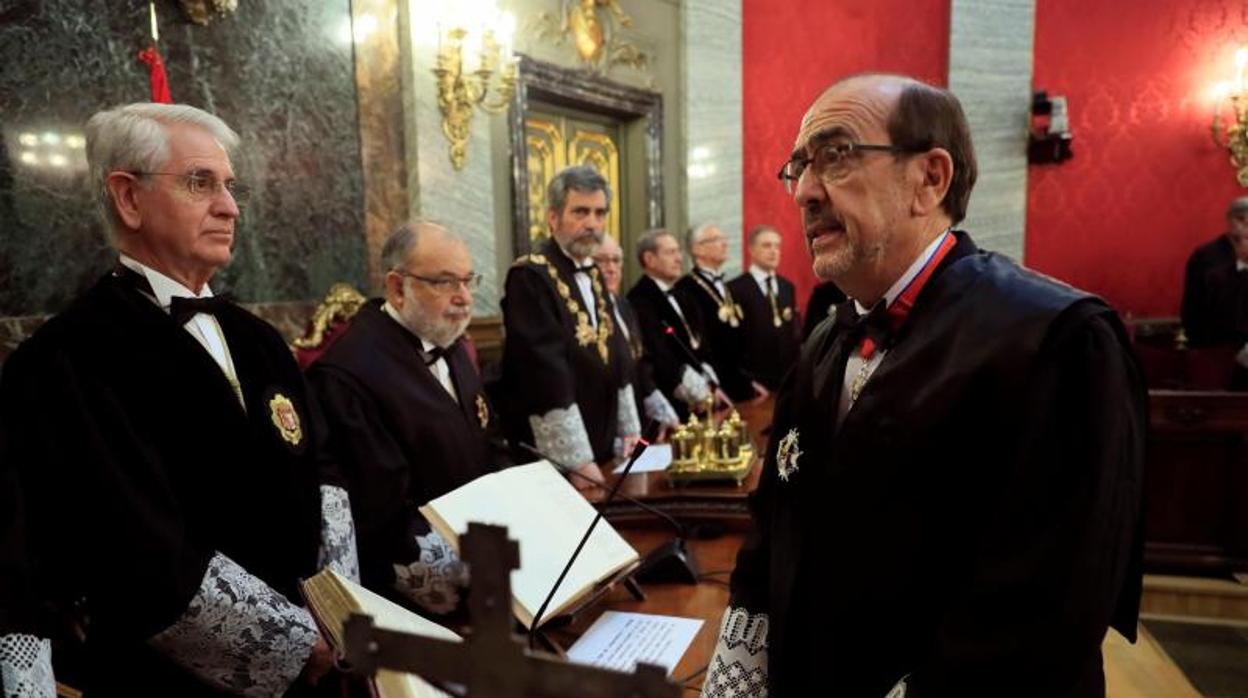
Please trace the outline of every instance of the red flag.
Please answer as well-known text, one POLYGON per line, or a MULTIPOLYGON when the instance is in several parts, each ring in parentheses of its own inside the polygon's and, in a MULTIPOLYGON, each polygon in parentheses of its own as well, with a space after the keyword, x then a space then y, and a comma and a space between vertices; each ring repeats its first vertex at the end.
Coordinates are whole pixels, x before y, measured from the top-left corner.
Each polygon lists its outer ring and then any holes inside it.
POLYGON ((138 60, 148 66, 151 86, 151 101, 159 103, 172 103, 171 95, 163 60, 157 48, 153 45, 139 52, 138 60))

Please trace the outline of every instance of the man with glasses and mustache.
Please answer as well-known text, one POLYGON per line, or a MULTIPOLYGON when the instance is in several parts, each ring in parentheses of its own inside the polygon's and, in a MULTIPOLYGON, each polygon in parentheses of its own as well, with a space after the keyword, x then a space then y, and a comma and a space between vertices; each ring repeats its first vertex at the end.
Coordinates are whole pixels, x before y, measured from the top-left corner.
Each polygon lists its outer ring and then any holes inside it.
MULTIPOLYGON (((590 166, 572 166, 557 173, 548 184, 547 221, 551 235, 534 253, 519 258, 508 272, 502 304, 506 337, 503 359, 502 387, 507 400, 508 436, 532 445, 552 459, 591 478, 602 479, 599 466, 631 451, 640 433, 640 422, 627 362, 631 360, 626 339, 616 326, 614 304, 591 257, 602 243, 612 193, 606 180, 590 166)), ((594 487, 589 480, 574 477, 571 482, 582 490, 594 487)))
MULTIPOLYGON (((18 348, 5 365, 0 386, 0 464, 16 477, 24 502, 23 530, 41 598, 66 610, 83 604, 87 617, 85 684, 87 695, 264 696, 304 693, 332 668, 333 656, 299 597, 298 582, 328 565, 353 578, 358 573, 349 501, 324 457, 324 424, 286 342, 274 328, 212 291, 207 283, 231 258, 235 227, 247 190, 235 180, 230 155, 239 138, 220 118, 186 105, 132 104, 96 113, 85 126, 90 180, 110 242, 119 253, 116 267, 18 348)), ((6 696, 13 676, 42 679, 36 695, 52 680, 46 646, 28 636, 0 640, 6 696)))
POLYGON ((1141 586, 1143 457, 1147 419, 1144 383, 1117 315, 1103 301, 977 248, 966 233, 953 229, 964 217, 977 170, 968 126, 958 100, 948 91, 900 76, 860 75, 833 84, 808 108, 780 177, 802 213, 815 273, 836 283, 850 298, 816 328, 780 393, 761 481, 752 501, 754 527, 739 554, 717 649, 702 690, 705 696, 969 696, 1100 697, 1105 691, 1100 647, 1109 626, 1134 639, 1141 586))
POLYGON ((452 548, 429 525, 416 509, 429 501, 492 471, 510 465, 499 421, 489 403, 478 372, 462 340, 472 316, 473 294, 479 283, 467 245, 458 235, 435 223, 418 221, 401 226, 385 241, 380 260, 384 275, 384 297, 363 305, 341 337, 309 368, 309 379, 319 399, 330 428, 330 447, 349 485, 357 527, 363 584, 433 614, 446 614, 456 608, 467 575, 452 548))

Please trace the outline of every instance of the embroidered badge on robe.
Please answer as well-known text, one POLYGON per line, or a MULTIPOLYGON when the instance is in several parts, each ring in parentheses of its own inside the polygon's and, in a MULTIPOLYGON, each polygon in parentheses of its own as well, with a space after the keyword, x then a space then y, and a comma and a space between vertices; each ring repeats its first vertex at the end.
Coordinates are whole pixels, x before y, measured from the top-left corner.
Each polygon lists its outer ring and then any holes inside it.
POLYGON ((485 429, 489 422, 489 411, 487 403, 483 395, 478 394, 476 398, 476 404, 477 414, 481 428, 485 429))
POLYGON ((275 393, 268 403, 272 422, 277 429, 282 439, 292 446, 298 446, 302 443, 303 435, 299 417, 292 401, 281 393, 275 393))
POLYGON ((798 447, 798 431, 793 427, 779 443, 777 453, 777 467, 780 478, 787 482, 792 474, 798 470, 798 458, 803 454, 798 447))

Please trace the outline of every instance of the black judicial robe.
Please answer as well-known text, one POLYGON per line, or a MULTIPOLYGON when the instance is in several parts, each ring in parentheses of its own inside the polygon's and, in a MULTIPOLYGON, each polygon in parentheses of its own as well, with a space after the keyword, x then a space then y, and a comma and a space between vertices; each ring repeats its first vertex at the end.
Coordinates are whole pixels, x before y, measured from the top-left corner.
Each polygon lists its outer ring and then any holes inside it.
POLYGON ((627 297, 638 317, 644 349, 642 362, 648 365, 656 385, 677 411, 682 420, 688 415, 688 404, 675 396, 675 389, 681 384, 681 378, 687 366, 700 373, 703 367, 694 363, 710 363, 710 356, 697 330, 703 323, 696 307, 682 304, 683 320, 668 300, 667 296, 649 276, 643 275, 630 290, 627 297))
POLYGON ((644 427, 647 418, 644 401, 657 387, 654 382, 652 366, 642 360, 645 354, 640 323, 635 311, 627 298, 613 297, 614 301, 621 317, 627 325, 627 343, 629 350, 629 377, 633 388, 639 416, 644 427))
POLYGON ((89 695, 218 696, 147 645, 146 640, 178 621, 199 588, 213 552, 221 552, 293 602, 301 604, 296 582, 316 572, 321 525, 320 484, 333 476, 318 456, 325 429, 288 346, 274 328, 232 304, 218 315, 246 400, 246 413, 215 361, 183 327, 128 283, 110 274, 24 342, 5 364, 0 380, 0 417, 5 435, 3 461, 19 474, 30 525, 28 541, 40 591, 61 605, 85 598, 90 624, 87 642, 89 695), (280 395, 293 403, 300 431, 298 440, 285 439, 270 403, 280 395))
POLYGON ((1248 339, 1248 270, 1241 272, 1236 270, 1236 259, 1232 245, 1225 235, 1220 235, 1215 239, 1197 248, 1190 257, 1186 267, 1184 291, 1181 310, 1183 325, 1190 345, 1196 347, 1225 346, 1241 347, 1248 339))
POLYGON ((787 372, 797 360, 800 344, 799 332, 801 327, 795 300, 795 287, 787 280, 776 274, 777 307, 782 323, 776 327, 771 303, 748 271, 729 282, 729 289, 737 303, 741 305, 744 315, 740 330, 743 346, 740 362, 745 373, 772 392, 779 388, 787 372))
POLYGON ((498 419, 485 396, 481 379, 461 341, 452 346, 445 357, 458 397, 458 405, 426 364, 420 340, 382 310, 380 298, 363 305, 339 340, 309 368, 308 379, 318 397, 330 430, 329 446, 349 487, 356 529, 363 584, 388 594, 394 583, 393 564, 407 564, 420 558, 415 536, 427 534, 430 528, 416 508, 485 474, 509 465, 498 419))
POLYGON ((1100 645, 1108 624, 1134 640, 1141 581, 1143 456, 1147 418, 1145 385, 1120 321, 1102 301, 1020 268, 999 255, 979 252, 962 232, 958 243, 923 289, 908 320, 838 430, 836 412, 848 347, 831 319, 823 322, 803 348, 798 367, 780 394, 762 479, 751 503, 756 526, 738 556, 730 605, 770 614, 769 675, 774 695, 881 696, 908 674, 908 696, 1103 696, 1100 645), (792 433, 797 468, 784 481, 777 472, 778 442, 792 433))
POLYGON ((578 320, 568 305, 576 307, 579 313, 588 313, 576 283, 574 262, 559 249, 552 237, 547 239, 534 254, 519 258, 509 270, 505 284, 505 294, 501 302, 505 332, 502 381, 506 430, 510 440, 534 444, 529 416, 540 416, 575 403, 581 414, 595 461, 604 464, 614 459, 613 442, 617 435, 619 391, 627 384, 628 347, 621 333, 615 328, 614 308, 596 267, 590 272, 602 294, 598 323, 609 323, 609 332, 598 330, 605 339, 584 343, 577 338, 578 320), (547 264, 555 268, 555 279, 550 275, 547 264))
POLYGON ((696 265, 688 274, 680 278, 672 289, 679 299, 682 307, 696 307, 700 325, 696 330, 703 338, 711 364, 719 377, 724 391, 732 400, 739 401, 752 398, 754 393, 750 378, 741 370, 742 335, 739 324, 741 318, 736 318, 738 324, 736 328, 720 314, 725 300, 711 280, 696 265))
POLYGON ((803 321, 802 337, 803 341, 811 335, 816 327, 834 311, 834 306, 846 300, 846 295, 831 281, 818 284, 812 291, 807 303, 803 321))

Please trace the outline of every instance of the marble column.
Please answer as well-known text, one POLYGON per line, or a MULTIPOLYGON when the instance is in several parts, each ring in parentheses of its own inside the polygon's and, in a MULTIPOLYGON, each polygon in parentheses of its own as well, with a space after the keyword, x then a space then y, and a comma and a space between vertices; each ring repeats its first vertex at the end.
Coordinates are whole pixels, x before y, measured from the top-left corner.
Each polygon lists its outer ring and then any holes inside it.
POLYGON ((738 273, 742 264, 742 59, 741 0, 688 0, 681 5, 683 56, 681 75, 683 118, 682 156, 686 177, 685 192, 687 219, 692 227, 710 221, 716 222, 729 240, 729 257, 724 269, 730 274, 738 273))
POLYGON ((961 226, 970 232, 980 246, 1007 254, 1022 262, 1027 204, 1027 167, 1026 150, 1031 93, 1035 0, 952 0, 948 85, 960 99, 968 117, 977 154, 979 177, 970 201, 967 219, 961 226))

